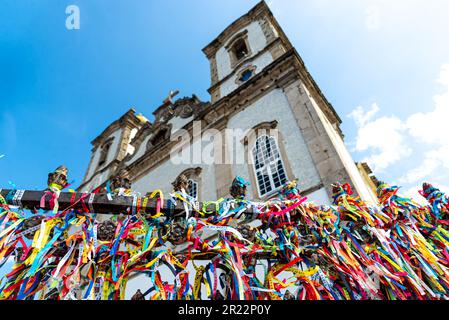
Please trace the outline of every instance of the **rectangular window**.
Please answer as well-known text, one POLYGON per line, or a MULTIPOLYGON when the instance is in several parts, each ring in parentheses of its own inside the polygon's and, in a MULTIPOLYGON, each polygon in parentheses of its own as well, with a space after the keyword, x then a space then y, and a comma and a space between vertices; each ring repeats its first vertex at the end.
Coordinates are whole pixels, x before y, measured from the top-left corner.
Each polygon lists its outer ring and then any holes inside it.
POLYGON ((195 180, 191 179, 189 179, 188 182, 188 188, 187 193, 192 197, 195 199, 198 199, 198 184, 195 180))
POLYGON ((258 138, 252 150, 254 165, 259 193, 261 197, 281 187, 287 180, 287 178, 284 166, 277 143, 273 137, 264 135, 258 138))

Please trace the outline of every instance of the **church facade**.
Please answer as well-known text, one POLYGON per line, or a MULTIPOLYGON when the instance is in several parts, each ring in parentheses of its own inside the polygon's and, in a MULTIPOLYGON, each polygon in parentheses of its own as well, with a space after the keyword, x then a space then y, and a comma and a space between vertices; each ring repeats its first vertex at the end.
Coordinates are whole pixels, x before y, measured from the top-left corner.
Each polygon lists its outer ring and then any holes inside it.
POLYGON ((376 202, 373 184, 366 165, 357 165, 346 148, 340 127, 341 120, 305 67, 304 63, 276 20, 266 3, 262 1, 244 15, 231 24, 202 50, 210 64, 211 85, 209 89, 210 101, 202 101, 195 95, 174 100, 176 93, 172 93, 153 113, 155 119, 152 123, 132 109, 105 129, 93 142, 91 159, 79 191, 88 192, 102 185, 112 177, 119 174, 131 180, 133 190, 144 195, 151 190, 160 189, 165 193, 173 191, 172 182, 183 173, 189 180, 189 193, 200 201, 207 201, 229 196, 229 187, 234 177, 239 176, 250 182, 247 198, 259 201, 266 200, 275 195, 286 181, 296 180, 303 195, 320 204, 331 204, 332 184, 336 182, 348 183, 361 198, 372 203, 376 202), (177 163, 172 162, 172 151, 179 143, 178 132, 190 133, 190 139, 184 144, 193 149, 196 145, 205 143, 194 129, 199 123, 201 130, 213 130, 223 135, 220 153, 225 157, 231 158, 237 144, 237 150, 244 150, 246 155, 244 163, 230 163, 223 161, 210 164, 196 161, 177 163), (243 133, 243 138, 231 143, 225 138, 228 130, 238 130, 243 133), (265 130, 263 135, 251 136, 246 133, 255 130, 265 130))

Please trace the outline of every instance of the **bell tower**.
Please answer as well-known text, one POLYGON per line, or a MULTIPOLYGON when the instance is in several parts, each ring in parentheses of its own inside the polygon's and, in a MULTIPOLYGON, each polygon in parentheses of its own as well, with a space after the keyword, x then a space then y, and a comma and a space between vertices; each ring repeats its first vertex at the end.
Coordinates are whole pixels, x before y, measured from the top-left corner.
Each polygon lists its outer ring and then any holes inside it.
POLYGON ((136 115, 134 109, 131 109, 117 120, 112 123, 96 138, 91 142, 93 146, 90 162, 83 181, 78 190, 82 192, 87 192, 91 191, 99 186, 109 179, 115 172, 126 155, 134 151, 130 143, 138 131, 147 120, 142 115, 136 115))
MULTIPOLYGON (((336 182, 348 182, 362 199, 375 203, 376 199, 372 189, 367 186, 344 143, 344 137, 340 128, 341 120, 336 111, 326 98, 307 69, 304 62, 283 31, 265 1, 261 1, 244 15, 233 22, 202 50, 210 62, 211 85, 208 90, 215 113, 210 117, 210 121, 221 121, 223 128, 245 132, 263 127, 267 124, 278 123, 275 127, 278 136, 261 137, 266 140, 244 142, 238 141, 247 152, 266 160, 254 165, 225 164, 216 166, 217 195, 222 196, 227 192, 220 187, 237 175, 250 180, 249 192, 252 198, 265 200, 276 192, 286 180, 297 180, 304 194, 310 194, 310 198, 322 203, 330 203, 333 195, 331 185, 336 182), (270 144, 269 152, 262 147, 268 143, 270 144)), ((222 152, 231 156, 234 152, 230 145, 222 152)))
POLYGON ((213 41, 202 50, 210 62, 211 86, 208 91, 211 95, 211 102, 213 103, 226 96, 245 83, 255 75, 262 71, 264 68, 287 52, 292 46, 275 19, 272 13, 266 3, 262 1, 242 17, 232 24, 213 41))

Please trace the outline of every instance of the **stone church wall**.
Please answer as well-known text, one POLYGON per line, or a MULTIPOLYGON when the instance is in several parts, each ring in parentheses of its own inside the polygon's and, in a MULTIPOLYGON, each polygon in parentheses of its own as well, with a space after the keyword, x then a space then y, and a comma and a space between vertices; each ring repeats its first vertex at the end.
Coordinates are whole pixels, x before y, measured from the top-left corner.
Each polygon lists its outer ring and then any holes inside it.
MULTIPOLYGON (((177 176, 187 169, 201 167, 201 171, 199 185, 199 200, 204 201, 217 200, 215 173, 215 169, 214 165, 210 165, 197 163, 183 164, 174 164, 169 157, 168 158, 150 171, 132 183, 132 187, 134 191, 139 192, 143 195, 150 191, 157 189, 161 189, 165 195, 174 190, 171 184, 177 177, 177 176)), ((199 139, 193 143, 200 143, 199 139)), ((194 151, 197 146, 193 146, 194 151)))
MULTIPOLYGON (((248 130, 261 123, 277 120, 280 133, 281 142, 284 146, 286 153, 287 159, 283 159, 286 166, 289 165, 294 176, 288 176, 290 180, 297 179, 299 187, 304 190, 317 186, 321 182, 319 176, 301 133, 299 129, 286 97, 281 89, 275 89, 264 96, 231 118, 228 123, 228 128, 248 130)), ((239 175, 249 180, 249 171, 254 169, 247 164, 233 166, 233 175, 239 175)), ((256 186, 252 184, 249 188, 250 197, 254 199, 258 198, 256 186)))
POLYGON ((324 115, 321 110, 312 98, 311 101, 317 112, 317 113, 321 120, 328 135, 336 149, 337 152, 343 164, 346 169, 349 176, 359 195, 363 199, 366 201, 370 201, 373 205, 377 203, 377 198, 372 191, 364 181, 360 173, 342 138, 324 115))

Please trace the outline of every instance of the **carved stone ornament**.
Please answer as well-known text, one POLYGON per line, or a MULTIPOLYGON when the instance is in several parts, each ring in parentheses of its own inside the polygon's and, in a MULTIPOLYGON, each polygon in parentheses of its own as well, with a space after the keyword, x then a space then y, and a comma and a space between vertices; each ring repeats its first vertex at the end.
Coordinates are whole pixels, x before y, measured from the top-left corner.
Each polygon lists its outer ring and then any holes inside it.
POLYGON ((247 225, 243 225, 237 229, 245 239, 251 242, 253 242, 255 241, 256 229, 253 228, 247 225))
POLYGON ((170 235, 168 239, 171 242, 176 245, 181 244, 186 242, 187 232, 187 228, 183 225, 181 221, 176 221, 172 223, 170 235))
POLYGON ((125 177, 121 174, 120 174, 111 179, 111 189, 113 192, 122 188, 125 189, 130 189, 131 187, 131 183, 129 179, 125 177))
POLYGON ((182 189, 187 192, 188 188, 188 179, 184 174, 180 174, 172 184, 175 192, 181 192, 182 189))
POLYGON ((145 300, 145 298, 141 291, 140 290, 139 288, 136 293, 131 297, 131 300, 145 300))
POLYGON ((231 187, 230 188, 230 195, 235 199, 243 199, 246 197, 247 187, 250 184, 247 182, 242 178, 238 176, 233 180, 231 187))
POLYGON ((48 174, 48 178, 47 183, 49 189, 54 191, 58 190, 62 190, 67 184, 68 169, 64 166, 60 166, 53 172, 48 174))
POLYGON ((97 234, 98 240, 103 241, 111 241, 114 239, 115 233, 117 227, 115 223, 109 220, 106 220, 98 225, 98 230, 97 234))
POLYGON ((177 116, 178 116, 184 119, 191 117, 193 114, 193 108, 189 105, 184 105, 184 106, 176 108, 175 111, 174 115, 177 116))
POLYGON ((295 296, 288 290, 287 289, 284 295, 284 300, 296 300, 295 296))
POLYGON ((173 116, 180 117, 184 119, 188 118, 194 115, 195 110, 198 110, 203 103, 200 100, 196 95, 192 95, 192 97, 184 97, 180 99, 177 100, 173 105, 173 116))

